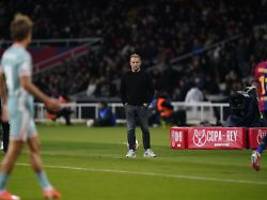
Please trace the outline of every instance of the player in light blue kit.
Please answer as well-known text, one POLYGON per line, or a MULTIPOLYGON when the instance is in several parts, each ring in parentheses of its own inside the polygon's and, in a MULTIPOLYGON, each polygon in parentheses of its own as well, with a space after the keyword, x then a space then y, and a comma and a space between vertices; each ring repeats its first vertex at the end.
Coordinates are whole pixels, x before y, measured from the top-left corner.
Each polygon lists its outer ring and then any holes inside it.
MULTIPOLYGON (((14 42, 12 46, 5 51, 2 57, 0 69, 0 79, 6 79, 6 83, 8 91, 7 105, 3 105, 2 117, 6 119, 8 114, 11 126, 10 135, 10 145, 2 163, 0 170, 0 200, 17 200, 21 198, 6 191, 6 186, 7 180, 13 168, 17 158, 21 151, 24 143, 28 144, 30 152, 31 164, 33 169, 36 173, 40 184, 42 188, 44 197, 47 199, 59 199, 61 195, 50 183, 44 171, 40 155, 39 141, 34 121, 33 100, 32 94, 44 103, 48 109, 56 111, 60 109, 60 105, 58 101, 49 97, 43 93, 31 82, 32 68, 32 63, 30 54, 25 50, 31 41, 33 23, 29 17, 21 14, 17 14, 11 24, 10 29, 12 38, 14 42)), ((3 88, 3 83, 0 87, 0 91, 1 97, 5 98, 3 88)))

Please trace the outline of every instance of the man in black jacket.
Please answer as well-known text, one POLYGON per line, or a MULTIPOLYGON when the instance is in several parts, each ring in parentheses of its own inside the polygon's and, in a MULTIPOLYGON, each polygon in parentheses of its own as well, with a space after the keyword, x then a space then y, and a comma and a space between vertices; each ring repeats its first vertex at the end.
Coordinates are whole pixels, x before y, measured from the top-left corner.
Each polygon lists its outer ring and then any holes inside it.
POLYGON ((0 122, 2 126, 2 134, 3 150, 6 154, 8 148, 9 140, 9 133, 10 127, 8 121, 7 116, 1 116, 2 110, 2 109, 6 109, 3 104, 7 99, 6 89, 4 81, 2 77, 0 77, 0 93, 1 93, 3 97, 2 100, 0 97, 0 122))
POLYGON ((130 57, 130 64, 131 70, 125 74, 122 78, 121 83, 121 89, 120 89, 122 101, 125 107, 126 116, 127 124, 127 129, 128 135, 127 135, 129 147, 126 157, 131 158, 136 158, 136 145, 135 147, 136 141, 135 130, 137 119, 140 124, 141 129, 143 134, 143 145, 145 150, 144 157, 156 157, 156 154, 151 150, 150 139, 150 134, 148 126, 148 112, 147 108, 152 99, 154 94, 154 90, 152 81, 150 77, 145 73, 141 69, 141 57, 137 54, 132 54, 130 57))

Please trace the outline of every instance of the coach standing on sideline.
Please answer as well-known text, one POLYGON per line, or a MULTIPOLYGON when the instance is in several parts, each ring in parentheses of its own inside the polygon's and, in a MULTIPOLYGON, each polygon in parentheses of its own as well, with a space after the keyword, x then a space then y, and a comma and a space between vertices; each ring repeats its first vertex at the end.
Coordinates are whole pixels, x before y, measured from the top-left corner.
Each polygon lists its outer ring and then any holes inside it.
POLYGON ((147 107, 153 98, 154 92, 153 84, 151 78, 145 73, 141 69, 141 57, 137 54, 132 54, 130 57, 130 71, 125 74, 122 78, 121 83, 121 87, 120 89, 122 102, 125 107, 127 126, 127 131, 128 135, 127 136, 129 147, 126 157, 131 158, 135 158, 136 154, 135 141, 136 143, 135 129, 137 120, 139 121, 142 132, 143 140, 143 144, 145 152, 144 153, 144 157, 156 157, 156 155, 150 148, 150 134, 148 126, 148 112, 147 107))
MULTIPOLYGON (((9 140, 9 136, 10 126, 8 122, 7 116, 3 116, 5 117, 0 117, 0 122, 2 126, 2 136, 3 146, 3 150, 6 154, 8 148, 9 140)), ((1 97, 1 93, 3 97, 2 99, 0 98, 0 113, 2 113, 2 109, 7 109, 7 108, 3 106, 7 100, 7 89, 5 87, 4 81, 0 76, 0 95, 1 97)))

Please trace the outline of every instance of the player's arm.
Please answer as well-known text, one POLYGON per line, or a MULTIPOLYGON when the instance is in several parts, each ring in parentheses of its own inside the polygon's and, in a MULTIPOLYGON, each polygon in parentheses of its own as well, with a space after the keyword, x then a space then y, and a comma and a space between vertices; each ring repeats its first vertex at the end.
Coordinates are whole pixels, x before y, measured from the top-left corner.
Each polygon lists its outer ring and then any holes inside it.
POLYGON ((58 101, 56 99, 50 98, 45 94, 38 88, 32 83, 31 78, 32 70, 32 65, 31 56, 28 54, 26 54, 24 59, 22 63, 19 71, 20 85, 28 92, 37 98, 44 103, 49 110, 53 111, 57 111, 60 109, 60 105, 58 101))
POLYGON ((0 97, 2 101, 2 113, 0 113, 1 119, 3 122, 7 122, 8 120, 7 102, 7 89, 5 81, 4 74, 1 69, 0 67, 0 97))
POLYGON ((31 80, 30 76, 20 76, 20 82, 22 87, 31 94, 37 98, 41 101, 45 103, 46 107, 51 110, 56 111, 60 109, 60 105, 58 101, 55 99, 49 97, 45 94, 32 83, 31 80))
POLYGON ((3 104, 6 104, 7 100, 7 92, 6 85, 4 77, 4 75, 1 71, 0 73, 0 96, 3 104))

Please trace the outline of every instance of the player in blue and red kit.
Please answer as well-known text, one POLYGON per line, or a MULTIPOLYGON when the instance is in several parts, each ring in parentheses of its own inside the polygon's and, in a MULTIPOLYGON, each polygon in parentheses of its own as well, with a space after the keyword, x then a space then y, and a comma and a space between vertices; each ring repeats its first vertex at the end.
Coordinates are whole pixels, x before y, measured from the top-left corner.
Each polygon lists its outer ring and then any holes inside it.
MULTIPOLYGON (((261 112, 262 118, 267 119, 267 61, 262 61, 264 62, 260 62, 255 68, 254 73, 254 80, 256 84, 257 88, 258 100, 258 104, 260 112, 261 112)), ((253 168, 257 171, 261 170, 260 169, 260 164, 261 156, 266 147, 267 143, 267 136, 265 136, 255 151, 252 153, 251 158, 251 163, 253 168)))

